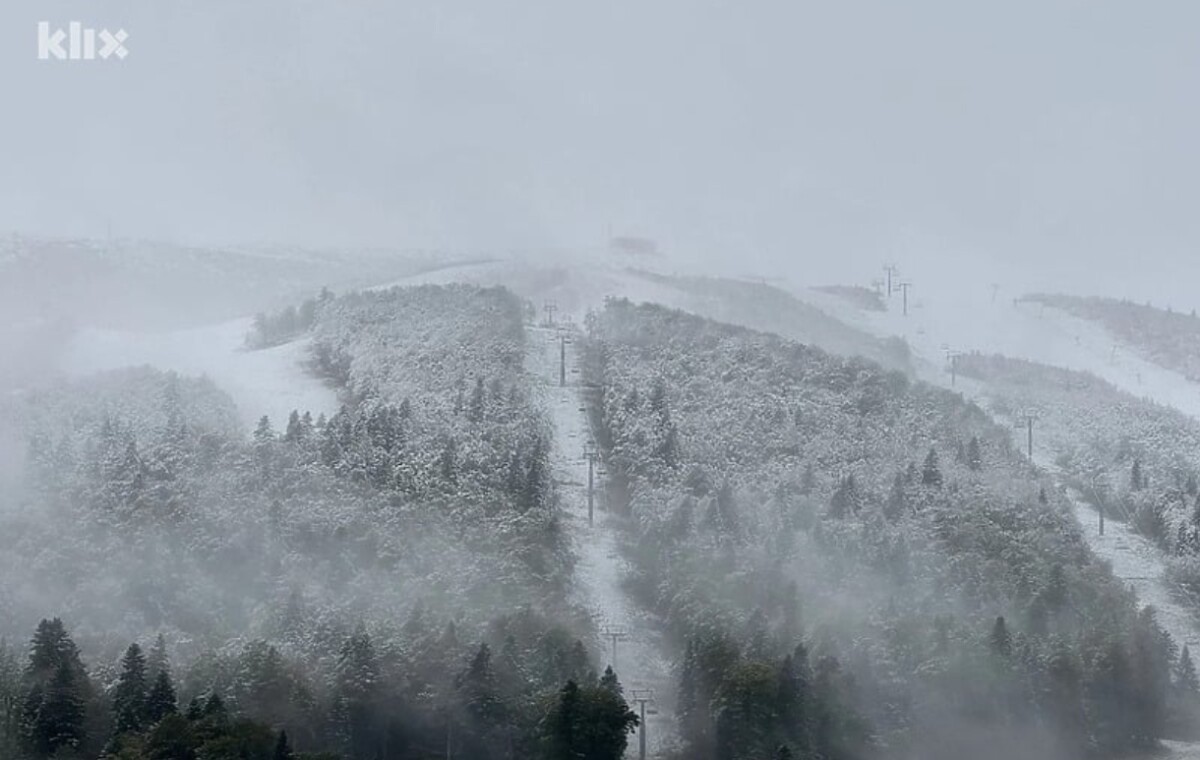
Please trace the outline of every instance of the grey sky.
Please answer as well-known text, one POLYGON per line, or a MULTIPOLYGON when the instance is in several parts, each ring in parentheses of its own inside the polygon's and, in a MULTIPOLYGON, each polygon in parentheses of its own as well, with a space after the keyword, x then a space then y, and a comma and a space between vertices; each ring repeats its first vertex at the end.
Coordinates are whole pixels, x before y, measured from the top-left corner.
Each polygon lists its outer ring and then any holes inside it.
POLYGON ((1017 286, 1088 290, 1190 306, 1197 273, 1200 108, 1199 5, 1186 1, 892 2, 706 2, 702 0, 391 2, 288 0, 5 0, 0 9, 0 229, 101 236, 109 222, 118 233, 193 242, 256 242, 481 248, 596 245, 606 228, 656 237, 669 249, 726 272, 772 271, 814 281, 872 278, 885 258, 903 263, 915 277, 971 272, 1017 286), (65 63, 35 61, 37 20, 127 28, 131 55, 125 62, 65 63))

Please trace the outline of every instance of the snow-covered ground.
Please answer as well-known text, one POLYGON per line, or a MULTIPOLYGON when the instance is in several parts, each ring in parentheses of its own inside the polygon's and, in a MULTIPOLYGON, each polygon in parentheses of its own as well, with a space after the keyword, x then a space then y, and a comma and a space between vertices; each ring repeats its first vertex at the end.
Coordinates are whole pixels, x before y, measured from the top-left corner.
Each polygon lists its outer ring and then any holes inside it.
POLYGON ((602 308, 606 296, 626 297, 635 302, 652 302, 683 309, 688 300, 683 293, 667 284, 655 283, 630 268, 650 269, 651 263, 661 266, 664 262, 656 260, 641 261, 586 252, 573 252, 558 259, 517 255, 458 265, 449 265, 395 281, 381 287, 433 284, 466 283, 482 286, 503 285, 522 297, 532 300, 539 309, 549 302, 555 304, 557 318, 579 322, 589 310, 602 308))
MULTIPOLYGON (((636 689, 652 689, 656 701, 648 706, 646 732, 647 756, 653 758, 671 746, 676 732, 673 717, 674 683, 671 664, 661 637, 661 625, 629 598, 622 585, 626 567, 620 551, 620 518, 606 511, 602 476, 595 476, 594 499, 594 525, 588 525, 587 504, 588 464, 583 452, 586 442, 592 438, 578 380, 575 345, 566 344, 567 386, 560 387, 560 342, 554 329, 539 328, 530 331, 531 345, 527 361, 531 373, 538 381, 537 388, 555 426, 552 471, 561 501, 563 517, 579 557, 576 573, 576 602, 591 611, 601 632, 623 633, 617 644, 615 664, 611 640, 606 641, 604 664, 613 664, 629 699, 636 689)), ((637 757, 640 735, 632 736, 627 757, 637 757)))
POLYGON ((1195 652, 1200 646, 1200 622, 1195 613, 1175 601, 1162 579, 1165 568, 1161 551, 1149 540, 1133 532, 1123 523, 1106 519, 1104 536, 1099 535, 1099 516, 1097 511, 1076 494, 1071 493, 1071 498, 1075 513, 1083 529, 1086 540, 1096 553, 1111 563, 1114 575, 1124 581, 1134 589, 1141 603, 1151 605, 1156 609, 1158 622, 1179 646, 1186 645, 1195 652))
POLYGON ((886 313, 860 310, 838 296, 793 286, 792 293, 846 322, 881 337, 900 336, 907 341, 918 359, 920 378, 948 386, 946 351, 993 353, 1091 373, 1136 396, 1143 396, 1200 419, 1200 387, 1177 373, 1145 361, 1096 323, 1032 302, 1014 302, 1013 295, 999 291, 994 299, 990 286, 975 286, 959 293, 910 294, 909 315, 904 317, 900 293, 892 294, 886 313))
POLYGON ((263 415, 268 416, 279 430, 292 410, 331 414, 339 408, 335 390, 307 372, 302 364, 308 357, 308 339, 301 339, 277 347, 256 351, 246 350, 243 344, 252 319, 244 318, 199 328, 157 333, 84 328, 74 335, 63 351, 60 369, 70 375, 80 375, 131 366, 147 365, 192 376, 206 375, 232 397, 248 429, 263 415))

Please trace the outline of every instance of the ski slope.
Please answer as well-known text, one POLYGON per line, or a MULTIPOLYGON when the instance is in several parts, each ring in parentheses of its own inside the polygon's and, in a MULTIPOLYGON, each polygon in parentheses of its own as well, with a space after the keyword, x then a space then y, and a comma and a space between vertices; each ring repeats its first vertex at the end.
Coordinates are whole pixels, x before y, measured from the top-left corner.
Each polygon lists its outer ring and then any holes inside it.
POLYGON ((339 405, 335 390, 306 371, 303 365, 308 356, 309 340, 301 339, 268 349, 249 351, 243 347, 252 319, 244 318, 203 327, 167 332, 125 331, 85 328, 76 333, 61 352, 60 369, 69 375, 80 375, 131 366, 147 365, 192 376, 207 376, 232 397, 247 428, 252 427, 262 415, 268 415, 278 430, 293 409, 331 415, 339 405))
MULTIPOLYGON (((561 345, 554 329, 538 328, 531 330, 527 367, 537 381, 536 389, 551 417, 555 430, 551 464, 565 525, 578 554, 573 601, 590 612, 600 631, 618 633, 615 662, 611 640, 605 640, 603 665, 613 665, 629 700, 637 689, 653 689, 655 701, 648 709, 645 736, 648 758, 658 757, 672 747, 675 733, 672 705, 675 692, 671 660, 667 657, 659 622, 637 605, 623 589, 625 566, 620 547, 621 535, 620 518, 605 509, 603 479, 596 475, 594 493, 594 524, 589 525, 587 504, 588 464, 583 455, 585 443, 592 439, 590 424, 580 395, 575 345, 566 344, 567 386, 559 386, 561 345)), ((641 733, 633 735, 626 757, 637 757, 641 733)))
POLYGON ((904 338, 917 358, 920 378, 941 385, 949 385, 946 351, 993 353, 1091 373, 1136 396, 1146 397, 1200 419, 1200 387, 1181 375, 1143 360, 1097 324, 1040 304, 1016 301, 1002 290, 994 296, 991 287, 968 286, 967 290, 956 293, 938 292, 917 297, 910 291, 909 315, 904 317, 900 293, 892 294, 886 313, 859 310, 837 296, 792 286, 793 293, 848 323, 880 337, 897 336, 904 338))
POLYGON ((502 286, 531 301, 539 308, 550 302, 554 305, 559 320, 580 322, 588 311, 601 308, 607 296, 625 297, 635 302, 653 302, 676 308, 684 308, 685 296, 675 288, 653 282, 627 267, 629 262, 617 257, 606 258, 584 252, 575 252, 556 258, 517 255, 461 264, 452 264, 391 282, 381 287, 467 283, 483 287, 502 286))
POLYGON ((1151 605, 1156 609, 1158 622, 1179 646, 1187 645, 1194 652, 1200 646, 1200 622, 1194 612, 1176 602, 1163 578, 1165 567, 1161 551, 1149 540, 1135 533, 1123 523, 1106 519, 1104 536, 1099 535, 1099 513, 1076 493, 1069 493, 1075 514, 1083 530, 1085 538, 1095 553, 1111 563, 1113 574, 1134 589, 1141 603, 1151 605))

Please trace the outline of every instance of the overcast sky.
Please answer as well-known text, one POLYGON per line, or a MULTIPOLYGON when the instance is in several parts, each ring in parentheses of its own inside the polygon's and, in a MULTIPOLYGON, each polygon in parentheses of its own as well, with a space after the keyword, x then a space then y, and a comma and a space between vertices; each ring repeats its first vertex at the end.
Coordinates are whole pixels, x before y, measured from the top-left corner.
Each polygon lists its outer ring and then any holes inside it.
POLYGON ((117 234, 204 243, 255 242, 504 249, 598 245, 607 229, 657 238, 668 250, 729 273, 763 272, 819 281, 870 279, 885 259, 899 262, 914 276, 969 276, 1030 287, 1093 291, 1200 307, 1199 215, 1200 5, 1193 1, 1042 0, 995 3, 854 1, 556 0, 379 0, 2 0, 0 15, 0 229, 71 235, 117 234), (127 29, 128 59, 79 63, 35 60, 37 21, 127 29))

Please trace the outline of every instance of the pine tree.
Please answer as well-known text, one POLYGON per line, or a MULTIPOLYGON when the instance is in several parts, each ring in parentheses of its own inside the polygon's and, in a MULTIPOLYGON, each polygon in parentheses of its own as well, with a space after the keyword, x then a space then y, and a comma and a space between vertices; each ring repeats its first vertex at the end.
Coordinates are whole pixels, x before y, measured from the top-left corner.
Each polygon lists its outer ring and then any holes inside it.
POLYGON ((253 435, 255 443, 259 445, 264 445, 271 442, 275 439, 275 434, 268 416, 264 415, 259 420, 253 435))
POLYGON ((90 693, 90 686, 76 646, 67 633, 61 619, 40 621, 31 644, 30 656, 23 679, 25 696, 23 700, 21 732, 22 743, 28 753, 36 757, 48 757, 61 750, 71 750, 80 746, 86 740, 85 721, 85 705, 90 693))
POLYGON ((475 727, 474 735, 467 737, 468 746, 474 742, 484 747, 489 731, 501 721, 504 705, 499 695, 496 675, 492 665, 491 650, 485 642, 478 649, 466 669, 456 677, 455 687, 460 701, 475 727))
POLYGON ((983 463, 981 449, 978 437, 972 436, 968 444, 966 458, 966 463, 969 469, 973 471, 981 471, 983 463))
POLYGON ((809 666, 807 648, 802 644, 798 644, 792 654, 786 656, 778 668, 777 681, 777 712, 782 729, 789 741, 788 748, 794 747, 802 756, 806 756, 810 742, 810 694, 812 674, 809 666))
POLYGON ((121 662, 121 669, 113 695, 114 734, 118 735, 128 732, 140 732, 145 725, 147 688, 146 673, 146 660, 138 644, 133 643, 128 648, 121 662))
POLYGON ((1135 459, 1132 466, 1131 475, 1131 487, 1133 491, 1141 491, 1145 486, 1145 477, 1143 473, 1142 465, 1140 459, 1135 459))
POLYGON ((157 723, 167 716, 177 712, 177 699, 175 689, 169 671, 164 669, 159 671, 153 682, 146 701, 146 719, 148 724, 152 725, 157 723))
POLYGON ((921 474, 921 481, 923 485, 931 487, 941 487, 943 481, 943 477, 939 467, 937 454, 935 449, 931 447, 924 462, 921 474))
POLYGON ((161 633, 157 635, 155 642, 147 656, 146 665, 148 682, 153 684, 160 673, 165 671, 169 672, 169 658, 165 638, 161 633))
POLYGON ((1194 697, 1200 694, 1200 682, 1188 646, 1184 644, 1175 671, 1175 685, 1180 692, 1194 697))
POLYGON ((860 500, 854 475, 852 474, 842 479, 831 498, 829 515, 840 520, 850 514, 857 514, 860 507, 860 500))
POLYGON ((599 681, 599 686, 619 696, 623 696, 623 688, 610 664, 605 670, 599 681))
POLYGON ((377 710, 380 682, 378 661, 372 641, 361 623, 341 648, 335 670, 335 706, 334 713, 335 731, 345 753, 352 758, 371 757, 376 753, 378 721, 377 710))
POLYGON ((182 715, 174 714, 166 717, 149 732, 142 754, 147 760, 195 760, 198 741, 192 726, 182 715))
POLYGON ((302 433, 300 416, 298 410, 293 409, 290 413, 286 429, 284 435, 285 442, 296 443, 301 439, 302 433))
POLYGON ((992 652, 1001 657, 1009 657, 1012 653, 1012 640, 1008 630, 1006 622, 1003 616, 998 616, 995 620, 991 632, 989 640, 989 646, 992 652))
POLYGON ((21 675, 16 653, 4 639, 0 639, 0 757, 16 757, 21 718, 21 675))
POLYGON ((631 710, 622 696, 598 685, 582 689, 575 681, 571 680, 563 687, 542 723, 542 737, 547 747, 549 760, 619 760, 624 756, 629 736, 636 728, 639 722, 638 716, 631 710))
POLYGON ((272 756, 273 760, 294 760, 295 756, 290 745, 286 731, 281 730, 278 735, 272 756))

